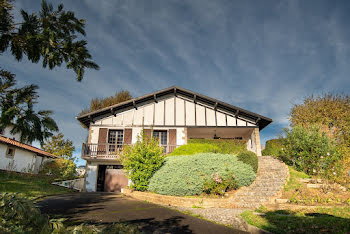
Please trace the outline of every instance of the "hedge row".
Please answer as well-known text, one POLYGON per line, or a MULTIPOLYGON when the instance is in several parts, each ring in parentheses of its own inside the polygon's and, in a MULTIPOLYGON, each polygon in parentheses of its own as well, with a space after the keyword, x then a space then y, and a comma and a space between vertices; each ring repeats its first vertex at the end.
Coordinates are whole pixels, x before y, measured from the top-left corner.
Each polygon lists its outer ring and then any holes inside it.
POLYGON ((197 195, 202 193, 205 181, 211 177, 214 174, 218 172, 220 176, 225 177, 234 175, 238 182, 239 187, 243 186, 247 186, 251 184, 255 178, 256 174, 250 165, 244 163, 235 156, 231 154, 202 153, 200 154, 185 156, 170 157, 166 158, 164 165, 156 172, 150 180, 150 183, 148 189, 153 192, 165 195, 175 195, 179 196, 192 195, 197 195))
POLYGON ((238 153, 246 151, 246 146, 247 142, 243 140, 235 140, 215 139, 189 139, 187 144, 179 147, 174 150, 170 155, 176 156, 179 155, 192 155, 198 153, 212 153, 233 154, 238 154, 238 153))

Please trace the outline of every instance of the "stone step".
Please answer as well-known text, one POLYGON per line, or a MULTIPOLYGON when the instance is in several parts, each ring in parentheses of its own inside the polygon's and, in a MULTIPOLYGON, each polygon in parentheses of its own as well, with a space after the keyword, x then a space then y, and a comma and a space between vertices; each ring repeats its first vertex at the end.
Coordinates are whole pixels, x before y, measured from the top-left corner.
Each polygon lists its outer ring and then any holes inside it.
POLYGON ((281 195, 281 191, 283 187, 288 176, 288 168, 282 162, 275 158, 271 156, 263 156, 258 158, 259 166, 256 179, 252 184, 243 190, 238 191, 232 199, 232 207, 252 208, 256 208, 264 204, 268 203, 275 202, 277 198, 281 195))

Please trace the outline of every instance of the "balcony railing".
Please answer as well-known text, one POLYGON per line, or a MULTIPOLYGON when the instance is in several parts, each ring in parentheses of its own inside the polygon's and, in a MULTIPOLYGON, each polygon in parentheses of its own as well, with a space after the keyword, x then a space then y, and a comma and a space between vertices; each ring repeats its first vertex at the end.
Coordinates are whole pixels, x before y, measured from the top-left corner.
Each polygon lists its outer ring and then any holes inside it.
MULTIPOLYGON (((105 143, 91 144, 83 143, 82 148, 82 158, 87 159, 119 159, 122 152, 123 148, 126 144, 113 144, 105 143)), ((163 147, 165 155, 166 154, 171 153, 174 149, 178 147, 178 145, 161 145, 161 147, 163 147)))

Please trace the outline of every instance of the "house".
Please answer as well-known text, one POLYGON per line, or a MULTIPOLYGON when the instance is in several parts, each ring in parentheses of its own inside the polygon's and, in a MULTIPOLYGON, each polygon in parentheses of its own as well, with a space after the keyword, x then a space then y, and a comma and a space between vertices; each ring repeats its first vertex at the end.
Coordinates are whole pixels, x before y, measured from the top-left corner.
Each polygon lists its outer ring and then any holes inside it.
POLYGON ((2 131, 0 133, 0 170, 4 170, 11 171, 37 174, 39 171, 41 165, 47 160, 51 160, 57 157, 52 154, 37 148, 30 145, 19 142, 20 136, 19 134, 12 135, 10 132, 11 127, 7 127, 2 131))
POLYGON ((164 153, 170 153, 180 145, 186 144, 188 139, 196 138, 215 139, 242 139, 247 141, 247 148, 261 156, 260 131, 273 121, 268 118, 260 115, 209 97, 178 87, 171 87, 86 114, 77 117, 77 119, 89 129, 87 142, 82 145, 82 158, 86 160, 86 174, 85 187, 86 191, 118 191, 129 183, 123 172, 123 167, 120 162, 120 154, 124 145, 134 144, 143 130, 148 137, 155 137, 159 139, 159 143, 164 149, 164 153))

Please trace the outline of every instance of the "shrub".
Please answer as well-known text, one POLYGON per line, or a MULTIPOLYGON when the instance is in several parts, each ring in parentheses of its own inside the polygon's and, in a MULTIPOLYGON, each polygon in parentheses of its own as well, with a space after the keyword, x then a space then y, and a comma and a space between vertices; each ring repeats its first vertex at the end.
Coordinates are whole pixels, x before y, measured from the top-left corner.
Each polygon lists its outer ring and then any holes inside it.
POLYGON ((341 160, 341 156, 337 152, 334 142, 327 137, 325 133, 320 130, 320 128, 314 125, 308 128, 304 128, 300 126, 295 126, 292 130, 286 129, 286 138, 283 142, 282 158, 286 163, 294 166, 297 170, 301 170, 310 175, 319 175, 330 178, 335 177, 340 169, 339 160, 341 160))
POLYGON ((273 156, 278 157, 281 153, 281 151, 283 147, 283 142, 282 144, 283 139, 272 139, 267 141, 266 142, 265 148, 266 149, 262 150, 262 155, 265 156, 273 156))
POLYGON ((43 174, 48 175, 46 174, 53 175, 51 176, 55 179, 64 180, 74 179, 75 177, 76 169, 76 165, 72 160, 61 158, 44 162, 43 166, 41 168, 40 173, 43 174))
POLYGON ((238 160, 239 160, 251 166, 255 172, 256 173, 258 169, 258 159, 257 155, 253 152, 249 151, 245 151, 240 153, 237 155, 238 160))
POLYGON ((238 184, 233 174, 231 173, 225 176, 224 177, 219 175, 219 173, 217 173, 213 175, 212 174, 211 178, 207 179, 204 184, 204 188, 203 191, 208 194, 221 195, 221 196, 225 194, 228 190, 236 189, 238 188, 238 184))
POLYGON ((192 143, 184 145, 183 145, 175 149, 169 156, 186 155, 192 155, 200 153, 205 153, 212 152, 214 153, 219 151, 219 148, 215 145, 207 143, 192 143))
POLYGON ((67 227, 63 223, 64 219, 51 219, 46 215, 42 214, 40 210, 35 206, 33 202, 27 198, 23 197, 18 194, 0 193, 0 233, 26 233, 30 234, 45 233, 85 233, 140 233, 137 226, 133 224, 120 222, 121 223, 114 223, 102 228, 97 228, 96 226, 87 224, 75 225, 67 227))
POLYGON ((164 159, 163 152, 163 148, 159 147, 159 143, 155 140, 149 139, 142 134, 138 139, 136 144, 132 146, 127 146, 123 149, 123 153, 121 158, 124 168, 127 172, 128 177, 130 178, 133 183, 131 187, 139 191, 143 191, 147 190, 150 179, 157 170, 162 166, 164 159))
POLYGON ((188 144, 196 143, 205 144, 210 144, 216 146, 218 149, 217 153, 228 154, 237 154, 241 152, 246 150, 247 144, 248 143, 244 140, 240 140, 222 139, 188 139, 188 144))
POLYGON ((51 230, 48 218, 42 215, 39 209, 35 207, 32 201, 28 199, 15 194, 2 193, 0 196, 0 232, 3 233, 49 233, 51 230))
POLYGON ((217 173, 224 177, 230 176, 234 174, 237 181, 238 187, 246 186, 252 183, 257 174, 253 171, 252 167, 238 160, 236 156, 227 154, 202 153, 194 155, 186 156, 169 157, 165 159, 165 163, 153 176, 150 181, 149 187, 149 191, 161 194, 182 196, 187 195, 197 195, 202 193, 203 191, 205 181, 209 179, 212 174, 217 173))

